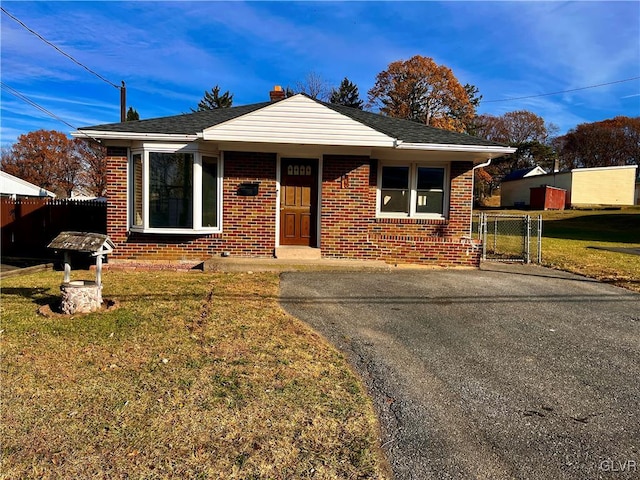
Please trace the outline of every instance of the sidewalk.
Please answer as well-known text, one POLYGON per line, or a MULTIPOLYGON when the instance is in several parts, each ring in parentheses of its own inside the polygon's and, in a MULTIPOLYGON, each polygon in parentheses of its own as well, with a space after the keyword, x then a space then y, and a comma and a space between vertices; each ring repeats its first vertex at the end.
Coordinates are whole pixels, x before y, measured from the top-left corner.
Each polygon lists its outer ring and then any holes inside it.
POLYGON ((329 271, 333 270, 342 271, 389 271, 394 267, 382 261, 365 260, 329 259, 325 258, 308 260, 300 259, 259 258, 229 257, 216 257, 203 262, 202 267, 204 271, 229 272, 274 272, 297 271, 329 271))

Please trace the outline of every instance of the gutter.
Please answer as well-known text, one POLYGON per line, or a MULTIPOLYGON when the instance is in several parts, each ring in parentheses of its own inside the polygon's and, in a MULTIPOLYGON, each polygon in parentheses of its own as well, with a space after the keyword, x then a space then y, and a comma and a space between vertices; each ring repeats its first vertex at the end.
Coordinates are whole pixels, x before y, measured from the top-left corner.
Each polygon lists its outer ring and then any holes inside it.
POLYGON ((472 168, 472 196, 471 211, 469 223, 469 238, 473 240, 473 194, 475 186, 475 170, 479 168, 488 167, 491 163, 492 159, 491 158, 484 163, 476 165, 472 168))
POLYGON ((78 130, 71 132, 72 136, 81 138, 89 136, 93 138, 97 138, 105 140, 160 140, 158 141, 168 140, 185 142, 191 142, 198 139, 198 134, 169 134, 147 133, 123 132, 104 131, 84 130, 78 130))
POLYGON ((487 153, 491 153, 499 155, 505 155, 513 153, 517 150, 516 148, 496 145, 495 146, 473 145, 447 144, 415 143, 406 143, 401 141, 397 141, 395 147, 396 149, 417 150, 444 151, 459 152, 487 153))

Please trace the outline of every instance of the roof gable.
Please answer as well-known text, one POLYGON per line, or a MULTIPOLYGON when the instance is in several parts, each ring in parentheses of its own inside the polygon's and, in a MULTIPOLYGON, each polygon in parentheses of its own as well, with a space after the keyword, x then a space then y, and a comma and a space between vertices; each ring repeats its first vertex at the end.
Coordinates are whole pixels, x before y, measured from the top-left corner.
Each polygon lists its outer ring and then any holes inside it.
POLYGON ((296 144, 333 145, 379 147, 394 147, 395 138, 331 108, 304 95, 299 94, 292 97, 268 105, 257 110, 205 129, 203 133, 203 140, 245 142, 296 144))
POLYGON ((502 180, 505 181, 517 180, 522 178, 548 174, 541 166, 534 166, 536 167, 531 167, 523 169, 516 170, 506 175, 502 180))

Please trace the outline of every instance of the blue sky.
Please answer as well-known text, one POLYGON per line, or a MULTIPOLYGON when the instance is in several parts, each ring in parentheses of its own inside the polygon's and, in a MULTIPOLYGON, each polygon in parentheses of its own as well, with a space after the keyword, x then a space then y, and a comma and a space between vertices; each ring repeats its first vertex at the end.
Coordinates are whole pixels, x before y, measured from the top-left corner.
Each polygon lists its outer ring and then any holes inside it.
MULTIPOLYGON (((166 2, 2 2, 3 8, 74 58, 113 83, 127 82, 128 105, 135 107, 142 119, 188 112, 216 84, 234 94, 234 106, 265 101, 273 85, 293 86, 312 71, 336 87, 345 76, 357 85, 365 102, 377 74, 393 62, 420 54, 451 68, 460 82, 476 85, 484 98, 478 112, 499 115, 512 110, 529 110, 558 126, 561 134, 581 123, 597 121, 619 115, 640 116, 640 79, 550 96, 497 102, 493 100, 544 94, 640 77, 640 2, 166 2)), ((69 60, 2 13, 1 18, 1 81, 75 127, 119 121, 119 91, 69 60)), ((20 134, 42 128, 71 132, 72 128, 48 116, 3 89, 1 93, 1 144, 12 144, 20 134)))

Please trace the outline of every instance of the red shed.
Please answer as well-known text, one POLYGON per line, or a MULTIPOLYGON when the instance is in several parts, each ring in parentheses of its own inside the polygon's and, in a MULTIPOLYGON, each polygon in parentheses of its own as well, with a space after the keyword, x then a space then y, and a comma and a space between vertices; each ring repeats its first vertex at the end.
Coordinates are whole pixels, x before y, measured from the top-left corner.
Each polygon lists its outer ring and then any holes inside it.
POLYGON ((566 190, 549 186, 542 186, 540 187, 534 187, 530 188, 530 207, 535 210, 564 210, 565 206, 566 190))

